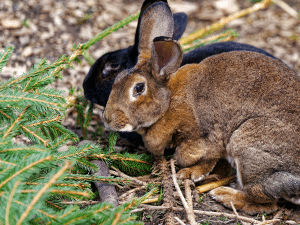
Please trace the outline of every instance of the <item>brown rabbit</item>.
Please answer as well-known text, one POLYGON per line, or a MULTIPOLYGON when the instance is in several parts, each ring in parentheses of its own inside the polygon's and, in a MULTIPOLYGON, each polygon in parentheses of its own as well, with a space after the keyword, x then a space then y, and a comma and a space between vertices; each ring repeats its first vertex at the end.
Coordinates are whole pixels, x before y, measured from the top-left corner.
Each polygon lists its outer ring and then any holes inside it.
POLYGON ((155 155, 162 155, 168 146, 177 148, 174 157, 180 166, 185 167, 177 173, 180 178, 190 177, 194 180, 200 180, 210 173, 220 158, 225 158, 236 168, 239 190, 228 187, 220 187, 210 192, 211 197, 231 208, 231 200, 236 208, 250 214, 263 213, 270 213, 278 209, 277 200, 283 198, 296 204, 300 203, 300 79, 295 72, 278 60, 266 56, 259 53, 238 51, 225 53, 210 57, 197 64, 191 64, 179 68, 182 60, 182 51, 178 42, 171 39, 171 32, 165 37, 156 37, 151 28, 158 25, 149 20, 141 22, 147 23, 148 28, 142 34, 138 60, 134 68, 121 72, 116 78, 105 110, 102 116, 106 126, 114 130, 123 131, 137 131, 142 135, 147 149, 155 155))

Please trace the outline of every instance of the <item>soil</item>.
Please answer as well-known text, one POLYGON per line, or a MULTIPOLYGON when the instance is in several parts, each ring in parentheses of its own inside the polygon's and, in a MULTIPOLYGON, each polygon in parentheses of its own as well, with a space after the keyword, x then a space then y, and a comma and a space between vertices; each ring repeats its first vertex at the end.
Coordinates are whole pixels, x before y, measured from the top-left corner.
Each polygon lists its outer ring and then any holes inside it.
MULTIPOLYGON (((47 58, 51 63, 63 54, 71 55, 71 45, 85 42, 109 26, 126 17, 137 12, 141 7, 143 0, 104 0, 100 1, 92 0, 28 0, 24 1, 10 0, 0 0, 0 52, 4 47, 12 45, 16 49, 0 75, 0 80, 7 80, 12 76, 18 76, 27 71, 41 58, 47 58)), ((295 18, 274 3, 267 8, 231 22, 223 30, 231 28, 238 32, 239 36, 235 41, 253 45, 263 49, 280 59, 300 75, 300 19, 295 18)), ((253 5, 251 0, 168 0, 173 12, 185 12, 189 18, 187 28, 183 36, 217 21, 223 17, 253 5)), ((89 53, 96 59, 107 52, 127 47, 133 43, 137 20, 98 42, 89 49, 89 53)), ((63 71, 63 80, 59 80, 54 83, 53 87, 64 90, 66 97, 73 86, 77 91, 81 89, 83 80, 91 66, 83 59, 81 64, 74 64, 74 68, 63 71)), ((279 203, 283 211, 281 223, 300 224, 300 207, 283 201, 279 203)), ((212 200, 208 195, 202 194, 199 201, 194 201, 194 209, 229 213, 233 212, 212 200)), ((103 127, 101 136, 91 135, 101 127, 101 122, 97 116, 97 107, 94 111, 95 115, 89 129, 89 139, 100 140, 100 144, 106 144, 107 132, 103 127)), ((242 224, 225 217, 218 217, 197 215, 196 222, 203 224, 242 224)), ((141 214, 139 218, 147 224, 163 224, 164 218, 164 212, 154 211, 148 211, 141 214)), ((75 123, 76 113, 75 109, 70 109, 63 124, 82 138, 82 133, 75 123)), ((119 139, 117 149, 121 151, 127 149, 138 152, 146 151, 142 146, 137 148, 131 145, 125 140, 119 139)), ((300 12, 300 0, 285 0, 285 2, 295 10, 300 12)), ((187 222, 185 214, 179 212, 178 217, 187 222)), ((262 215, 255 215, 254 219, 261 220, 262 215)), ((267 215, 267 219, 272 219, 274 215, 267 215)), ((249 216, 239 211, 239 215, 249 216)), ((175 201, 180 205, 180 201, 175 201)))

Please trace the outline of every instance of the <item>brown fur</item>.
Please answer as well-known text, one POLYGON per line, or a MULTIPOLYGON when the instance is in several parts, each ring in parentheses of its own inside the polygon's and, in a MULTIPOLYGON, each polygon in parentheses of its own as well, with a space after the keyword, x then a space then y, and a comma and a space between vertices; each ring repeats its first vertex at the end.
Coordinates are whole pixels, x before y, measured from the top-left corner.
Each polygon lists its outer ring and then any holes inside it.
POLYGON ((155 155, 163 155, 164 151, 168 146, 177 147, 174 157, 181 167, 188 167, 181 170, 177 175, 181 178, 191 177, 195 180, 200 180, 213 170, 219 158, 226 158, 237 170, 238 183, 241 190, 237 191, 231 188, 220 189, 210 192, 211 196, 230 208, 230 200, 238 208, 250 214, 265 212, 269 213, 277 209, 276 200, 281 197, 297 203, 300 199, 300 80, 298 76, 281 62, 258 53, 246 52, 233 52, 220 54, 206 59, 199 64, 187 65, 179 69, 182 58, 182 52, 178 43, 166 38, 155 40, 152 45, 151 59, 140 58, 136 66, 132 69, 119 76, 114 85, 104 113, 104 120, 107 126, 115 130, 119 130, 128 123, 133 130, 137 130, 142 134, 147 149, 155 155), (130 90, 135 90, 137 83, 144 83, 146 88, 138 96, 132 97, 130 90), (167 64, 165 59, 169 57, 167 64))

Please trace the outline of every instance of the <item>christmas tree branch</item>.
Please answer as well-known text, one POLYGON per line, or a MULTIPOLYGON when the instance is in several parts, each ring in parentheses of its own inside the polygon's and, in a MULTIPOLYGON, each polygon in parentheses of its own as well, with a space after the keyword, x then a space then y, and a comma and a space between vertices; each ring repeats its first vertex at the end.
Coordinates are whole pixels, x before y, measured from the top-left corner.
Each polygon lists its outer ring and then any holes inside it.
POLYGON ((33 199, 31 203, 28 206, 25 211, 20 218, 16 224, 17 225, 23 224, 22 223, 28 215, 30 211, 31 211, 33 207, 38 201, 41 197, 52 184, 55 183, 58 178, 64 174, 67 169, 71 166, 71 162, 67 161, 66 161, 64 166, 53 176, 51 178, 48 183, 46 183, 43 187, 37 194, 33 199))

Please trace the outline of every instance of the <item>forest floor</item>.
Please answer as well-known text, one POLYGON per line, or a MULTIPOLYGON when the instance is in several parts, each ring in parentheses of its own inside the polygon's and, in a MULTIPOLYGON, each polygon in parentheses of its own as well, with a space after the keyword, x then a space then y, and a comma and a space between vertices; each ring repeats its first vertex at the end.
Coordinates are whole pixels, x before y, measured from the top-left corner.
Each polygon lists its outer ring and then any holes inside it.
MULTIPOLYGON (((62 54, 70 55, 72 45, 85 42, 109 26, 126 17, 137 12, 141 7, 143 0, 116 0, 112 1, 106 0, 99 1, 95 0, 30 0, 22 1, 0 0, 0 49, 11 45, 15 47, 13 54, 0 75, 0 79, 7 80, 12 76, 18 76, 29 70, 31 66, 41 58, 46 58, 52 63, 62 54)), ((267 8, 231 22, 223 29, 231 28, 238 32, 239 36, 235 41, 253 45, 263 49, 280 59, 300 75, 300 19, 295 18, 273 3, 267 8)), ((169 0, 169 4, 173 12, 185 12, 189 18, 187 28, 183 36, 217 21, 223 17, 253 5, 250 0, 169 0)), ((107 52, 127 47, 133 43, 137 20, 98 42, 88 50, 95 60, 107 52)), ((82 83, 91 66, 83 59, 81 64, 75 64, 73 69, 63 70, 63 79, 55 82, 54 87, 65 91, 65 97, 73 86, 78 90, 82 89, 82 83)), ((300 207, 283 201, 279 203, 282 208, 281 222, 275 224, 300 224, 300 207)), ((209 211, 229 213, 234 213, 213 200, 205 194, 201 194, 200 201, 194 201, 194 209, 209 211)), ((224 216, 220 217, 200 215, 196 215, 196 221, 202 224, 239 224, 236 220, 224 216)), ((101 144, 106 144, 107 132, 103 127, 101 137, 92 135, 103 125, 96 114, 89 128, 89 139, 99 140, 101 144)), ((164 212, 158 211, 141 213, 140 218, 147 224, 163 224, 164 212)), ((63 124, 82 138, 82 133, 75 123, 76 113, 75 109, 70 109, 63 124)), ((124 140, 119 139, 117 149, 121 151, 125 149, 135 150, 133 146, 124 140)), ((285 0, 295 11, 300 11, 300 0, 285 0)), ((249 216, 239 211, 239 214, 258 220, 262 220, 262 215, 249 216)), ((179 213, 177 216, 186 221, 185 213, 179 213)), ((267 219, 272 219, 276 214, 267 215, 267 219)), ((144 149, 140 146, 139 151, 144 149)))

